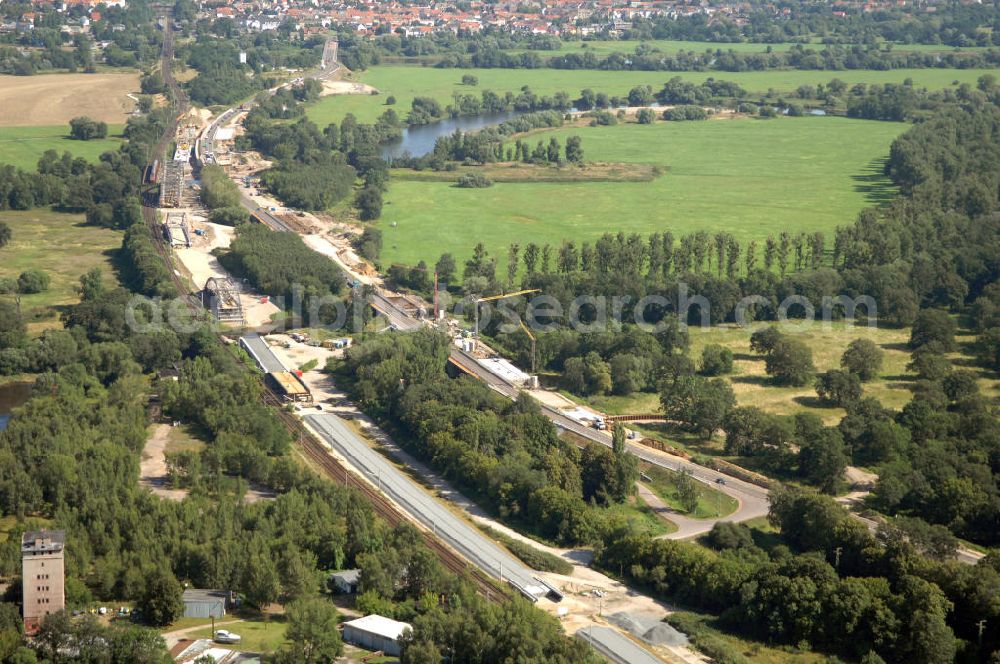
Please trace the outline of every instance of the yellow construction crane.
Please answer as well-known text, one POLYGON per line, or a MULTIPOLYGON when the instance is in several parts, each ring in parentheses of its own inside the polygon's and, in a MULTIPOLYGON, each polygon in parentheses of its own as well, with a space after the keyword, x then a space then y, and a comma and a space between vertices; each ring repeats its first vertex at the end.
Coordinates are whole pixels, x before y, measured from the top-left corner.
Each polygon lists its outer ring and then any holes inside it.
POLYGON ((484 302, 495 301, 509 298, 527 294, 540 292, 540 289, 527 289, 500 295, 491 296, 475 299, 475 335, 478 339, 479 331, 479 305, 484 302))
POLYGON ((536 338, 526 325, 522 319, 519 319, 519 324, 530 340, 531 344, 531 374, 536 374, 536 338))

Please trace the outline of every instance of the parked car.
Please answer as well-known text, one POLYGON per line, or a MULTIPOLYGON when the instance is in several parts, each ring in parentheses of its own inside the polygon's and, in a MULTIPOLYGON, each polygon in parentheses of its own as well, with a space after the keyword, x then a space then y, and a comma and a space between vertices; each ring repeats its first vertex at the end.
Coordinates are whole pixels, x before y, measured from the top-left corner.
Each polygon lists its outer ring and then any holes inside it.
POLYGON ((241 642, 241 636, 227 630, 217 630, 214 637, 214 641, 218 643, 229 644, 235 644, 241 642))

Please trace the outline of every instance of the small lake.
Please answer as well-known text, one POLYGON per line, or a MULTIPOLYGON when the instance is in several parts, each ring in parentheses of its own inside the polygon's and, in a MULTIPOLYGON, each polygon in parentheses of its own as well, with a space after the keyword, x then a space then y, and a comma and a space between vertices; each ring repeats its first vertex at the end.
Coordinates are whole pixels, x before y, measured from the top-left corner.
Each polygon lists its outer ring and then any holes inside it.
POLYGON ((22 405, 30 398, 32 391, 33 383, 29 382, 17 382, 0 385, 0 431, 6 428, 11 412, 16 408, 22 405))
POLYGON ((411 126, 402 130, 402 136, 400 140, 382 144, 380 152, 381 157, 387 161, 407 155, 414 157, 421 157, 433 151, 437 139, 454 133, 456 129, 465 132, 477 131, 486 127, 493 126, 522 115, 522 111, 508 111, 506 112, 448 118, 426 125, 411 126))

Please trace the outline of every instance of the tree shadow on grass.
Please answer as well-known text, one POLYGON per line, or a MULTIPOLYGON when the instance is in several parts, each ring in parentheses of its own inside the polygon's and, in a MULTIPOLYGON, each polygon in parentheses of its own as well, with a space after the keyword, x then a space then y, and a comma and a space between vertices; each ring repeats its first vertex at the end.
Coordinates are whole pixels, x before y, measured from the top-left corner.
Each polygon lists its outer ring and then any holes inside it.
POLYGON ((875 158, 863 169, 861 174, 850 176, 854 183, 854 190, 864 194, 866 201, 871 204, 879 206, 888 205, 897 195, 897 189, 884 174, 885 158, 875 158))
POLYGON ((811 408, 815 408, 832 409, 838 407, 833 404, 823 401, 817 396, 798 396, 793 397, 792 401, 801 406, 811 408))
POLYGON ((767 376, 753 375, 743 375, 739 376, 734 376, 731 378, 731 382, 766 387, 773 386, 774 384, 771 378, 767 376))

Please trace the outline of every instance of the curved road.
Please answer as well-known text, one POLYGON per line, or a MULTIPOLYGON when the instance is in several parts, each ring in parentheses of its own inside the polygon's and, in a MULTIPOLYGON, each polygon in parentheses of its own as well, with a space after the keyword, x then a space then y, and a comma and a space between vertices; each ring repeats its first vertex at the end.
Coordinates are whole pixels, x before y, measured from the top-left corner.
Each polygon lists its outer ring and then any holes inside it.
MULTIPOLYGON (((739 502, 739 508, 730 515, 716 519, 692 519, 673 512, 669 518, 678 525, 678 531, 666 536, 671 539, 685 539, 707 532, 719 521, 739 522, 768 515, 768 490, 717 471, 696 464, 688 460, 632 442, 627 442, 628 450, 642 460, 653 465, 674 471, 685 470, 691 474, 693 478, 727 494, 739 502)), ((516 399, 520 391, 517 387, 489 371, 469 353, 454 347, 451 352, 452 362, 489 385, 493 389, 511 399, 516 399)), ((540 404, 543 413, 560 429, 571 432, 585 439, 610 447, 612 443, 610 433, 585 426, 551 406, 540 404)))

